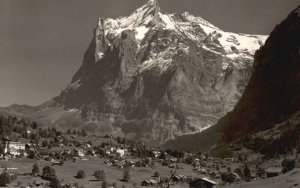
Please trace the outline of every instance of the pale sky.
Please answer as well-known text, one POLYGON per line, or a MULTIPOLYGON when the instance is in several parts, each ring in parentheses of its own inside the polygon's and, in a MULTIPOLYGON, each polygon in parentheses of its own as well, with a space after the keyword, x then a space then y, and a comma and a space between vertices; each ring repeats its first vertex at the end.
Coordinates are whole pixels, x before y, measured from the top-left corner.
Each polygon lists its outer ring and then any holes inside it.
MULTIPOLYGON (((96 25, 98 17, 110 17, 115 18, 121 16, 127 16, 138 7, 145 3, 147 0, 0 0, 0 106, 7 106, 15 103, 22 104, 37 105, 59 94, 62 89, 69 83, 72 77, 79 67, 82 61, 84 53, 88 46, 92 37, 93 30, 96 25)), ((299 0, 158 0, 158 1, 163 12, 174 13, 181 13, 187 11, 196 16, 200 16, 220 28, 226 31, 238 32, 256 34, 269 34, 276 24, 280 23, 288 14, 288 13, 299 5, 299 0)))

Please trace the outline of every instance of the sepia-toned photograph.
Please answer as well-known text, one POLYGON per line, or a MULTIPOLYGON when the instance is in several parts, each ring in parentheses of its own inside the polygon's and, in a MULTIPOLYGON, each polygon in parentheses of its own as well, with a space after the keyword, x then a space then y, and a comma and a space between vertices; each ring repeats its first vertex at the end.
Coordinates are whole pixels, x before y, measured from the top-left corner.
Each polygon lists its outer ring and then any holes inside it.
POLYGON ((0 0, 0 187, 15 188, 218 188, 300 188, 300 0, 0 0))

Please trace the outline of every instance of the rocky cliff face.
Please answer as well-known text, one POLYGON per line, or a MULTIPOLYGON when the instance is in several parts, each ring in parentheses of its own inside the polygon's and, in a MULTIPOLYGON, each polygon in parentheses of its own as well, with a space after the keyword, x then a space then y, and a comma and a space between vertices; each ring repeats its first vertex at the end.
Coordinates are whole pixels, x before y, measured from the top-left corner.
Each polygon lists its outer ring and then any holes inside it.
POLYGON ((163 14, 156 0, 151 0, 128 17, 113 19, 99 19, 91 44, 85 54, 83 63, 78 71, 74 76, 70 85, 54 100, 56 104, 62 105, 67 109, 76 109, 80 112, 81 118, 89 122, 96 122, 100 119, 107 118, 112 126, 120 128, 126 134, 132 133, 140 137, 160 142, 178 135, 201 131, 216 123, 218 119, 233 108, 243 92, 251 73, 254 52, 264 43, 266 36, 239 34, 225 32, 201 18, 192 16, 188 13, 178 14, 163 14))

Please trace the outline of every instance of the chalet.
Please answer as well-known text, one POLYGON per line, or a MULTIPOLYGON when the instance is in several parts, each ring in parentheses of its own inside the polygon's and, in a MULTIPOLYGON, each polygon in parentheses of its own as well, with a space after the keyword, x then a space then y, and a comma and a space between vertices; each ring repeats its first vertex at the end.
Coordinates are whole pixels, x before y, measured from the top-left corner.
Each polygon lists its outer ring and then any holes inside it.
POLYGON ((80 157, 80 160, 83 161, 88 161, 88 158, 84 157, 80 157))
POLYGON ((155 180, 153 179, 148 179, 143 181, 142 180, 141 186, 155 186, 159 183, 155 180))
POLYGON ((118 149, 116 147, 110 147, 110 152, 114 152, 118 149))
POLYGON ((186 176, 182 175, 176 175, 172 177, 172 181, 175 182, 184 182, 186 180, 186 176))
POLYGON ((104 164, 105 164, 109 167, 113 165, 111 161, 105 161, 104 164))
POLYGON ((270 167, 265 170, 265 174, 266 178, 270 178, 273 177, 278 176, 283 173, 283 168, 281 167, 270 167))
POLYGON ((167 155, 165 159, 165 161, 171 162, 172 163, 176 163, 177 162, 177 158, 174 157, 170 155, 167 155))
POLYGON ((207 170, 204 168, 200 168, 199 167, 198 172, 203 174, 207 174, 207 170))
POLYGON ((111 151, 107 149, 106 148, 105 153, 106 155, 110 155, 111 153, 111 151))
POLYGON ((127 165, 132 166, 130 167, 134 167, 136 163, 135 161, 131 160, 129 161, 127 161, 127 165))
POLYGON ((75 156, 76 155, 79 157, 84 157, 85 155, 83 150, 81 149, 74 149, 75 156))
POLYGON ((117 155, 121 157, 124 157, 125 156, 125 152, 127 152, 123 149, 117 149, 116 152, 117 155))
POLYGON ((20 155, 25 152, 25 144, 20 142, 6 141, 5 141, 2 143, 4 147, 4 153, 8 153, 14 156, 20 155))
POLYGON ((154 157, 157 158, 161 156, 161 152, 159 151, 152 151, 154 157))
POLYGON ((198 178, 198 179, 191 181, 189 184, 191 188, 197 188, 201 187, 212 188, 217 188, 217 182, 214 181, 207 178, 198 178))
POLYGON ((52 160, 51 159, 52 165, 52 166, 57 165, 62 166, 63 164, 63 162, 62 161, 52 160))
POLYGON ((116 152, 117 150, 117 148, 113 146, 107 146, 104 148, 105 154, 110 155, 116 152))

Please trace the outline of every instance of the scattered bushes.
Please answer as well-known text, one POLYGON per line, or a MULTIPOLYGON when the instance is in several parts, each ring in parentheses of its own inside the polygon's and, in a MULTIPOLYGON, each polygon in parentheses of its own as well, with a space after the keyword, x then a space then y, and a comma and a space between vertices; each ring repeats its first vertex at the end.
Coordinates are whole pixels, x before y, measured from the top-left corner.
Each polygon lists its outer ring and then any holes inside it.
POLYGON ((102 170, 98 170, 94 172, 95 177, 98 181, 102 181, 106 179, 106 175, 104 171, 102 170))
POLYGON ((9 184, 12 180, 9 174, 10 173, 4 172, 0 174, 0 186, 6 186, 6 184, 9 184))
POLYGON ((35 176, 40 172, 40 170, 36 162, 33 166, 32 171, 32 175, 35 176))
POLYGON ((61 188, 61 185, 58 179, 56 178, 52 179, 50 182, 50 186, 49 184, 50 188, 61 188))
POLYGON ((82 170, 79 170, 77 173, 76 178, 83 179, 86 177, 85 174, 86 173, 82 170))
POLYGON ((42 178, 45 180, 50 181, 57 178, 55 170, 49 166, 45 166, 42 171, 42 178))
POLYGON ((102 184, 102 188, 107 188, 108 186, 107 182, 105 181, 103 181, 102 184))
POLYGON ((130 179, 130 173, 129 168, 124 168, 123 177, 123 181, 127 181, 126 182, 130 179))
POLYGON ((232 173, 228 173, 228 174, 223 173, 221 176, 221 179, 223 182, 232 183, 236 180, 236 178, 232 173))

